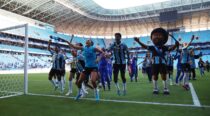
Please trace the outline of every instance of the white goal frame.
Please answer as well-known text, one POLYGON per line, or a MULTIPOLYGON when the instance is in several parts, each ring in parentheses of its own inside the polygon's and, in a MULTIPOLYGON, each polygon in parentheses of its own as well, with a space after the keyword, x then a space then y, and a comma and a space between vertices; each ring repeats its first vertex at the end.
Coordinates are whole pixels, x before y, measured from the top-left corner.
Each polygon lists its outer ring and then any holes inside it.
POLYGON ((21 95, 26 94, 24 95, 28 94, 28 24, 22 24, 20 25, 12 26, 0 29, 0 32, 11 30, 20 28, 24 28, 25 29, 24 34, 25 39, 24 54, 24 82, 23 89, 24 87, 23 92, 23 93, 18 92, 14 95, 4 96, 0 97, 1 98, 5 98, 15 96, 21 95))

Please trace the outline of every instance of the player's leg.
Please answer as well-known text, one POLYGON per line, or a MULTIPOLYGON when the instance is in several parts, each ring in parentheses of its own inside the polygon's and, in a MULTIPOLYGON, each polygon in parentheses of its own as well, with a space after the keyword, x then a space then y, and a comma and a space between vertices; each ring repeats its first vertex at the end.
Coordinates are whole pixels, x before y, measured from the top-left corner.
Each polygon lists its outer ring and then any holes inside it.
POLYGON ((72 69, 71 69, 69 77, 69 89, 66 95, 68 96, 73 93, 73 78, 75 77, 75 73, 77 73, 72 69))
POLYGON ((108 68, 104 68, 104 80, 107 84, 108 89, 110 92, 110 81, 109 78, 110 80, 109 76, 109 72, 108 68))
POLYGON ((179 83, 179 78, 181 73, 181 69, 177 68, 176 78, 176 82, 175 82, 177 86, 179 83))
POLYGON ((63 88, 61 89, 65 90, 65 70, 61 70, 61 83, 63 84, 63 88))
POLYGON ((185 70, 181 69, 181 73, 179 79, 179 83, 182 83, 184 76, 184 71, 185 70))
POLYGON ((174 85, 174 81, 173 83, 174 80, 173 79, 173 69, 171 67, 169 72, 170 78, 170 85, 174 85))
POLYGON ((81 86, 82 88, 82 84, 84 81, 86 76, 86 72, 84 70, 80 75, 80 76, 77 82, 76 82, 78 89, 78 93, 76 97, 75 96, 75 100, 78 100, 82 95, 82 90, 81 86))
POLYGON ((61 70, 56 70, 56 76, 58 81, 58 85, 60 89, 60 92, 63 93, 63 84, 61 80, 61 70))
POLYGON ((97 84, 98 76, 97 72, 98 74, 97 69, 92 69, 91 74, 91 81, 94 89, 96 101, 99 101, 100 97, 99 96, 99 90, 97 88, 97 84))
POLYGON ((159 71, 158 65, 156 64, 152 64, 152 73, 153 87, 153 94, 159 94, 158 83, 157 83, 159 71))
POLYGON ((166 81, 166 77, 167 79, 166 74, 162 73, 161 76, 161 77, 163 81, 163 85, 164 89, 163 90, 163 94, 168 95, 169 94, 169 90, 168 85, 166 81))
POLYGON ((183 67, 184 74, 183 79, 183 87, 187 90, 189 90, 189 84, 188 86, 189 82, 189 75, 190 69, 189 64, 185 63, 186 64, 183 64, 184 69, 183 67))
POLYGON ((153 83, 153 94, 159 94, 158 83, 157 82, 158 78, 158 74, 154 74, 152 75, 153 83))
POLYGON ((191 69, 192 73, 192 79, 195 80, 196 80, 196 77, 195 68, 193 68, 191 69))
POLYGON ((100 66, 98 74, 99 72, 100 75, 100 85, 101 83, 104 90, 105 92, 105 79, 104 74, 105 76, 104 72, 105 74, 104 69, 105 68, 101 67, 100 66))
MULTIPOLYGON (((165 95, 168 95, 169 94, 169 88, 168 88, 168 84, 167 84, 167 68, 165 64, 162 64, 158 66, 161 66, 159 67, 160 68, 160 74, 161 74, 161 77, 163 82, 163 86, 164 88, 163 88, 163 92, 165 95), (161 67, 161 68, 160 67, 161 67)), ((170 73, 169 73, 170 74, 170 73)))
POLYGON ((113 67, 114 81, 117 91, 117 93, 120 97, 120 88, 118 82, 119 66, 120 65, 114 64, 113 63, 113 67))
POLYGON ((128 72, 130 77, 130 81, 133 82, 133 78, 134 74, 133 69, 130 64, 129 66, 128 64, 128 72))
POLYGON ((137 83, 138 79, 138 66, 136 66, 135 71, 135 80, 137 83))
POLYGON ((121 77, 123 84, 123 95, 126 95, 126 80, 125 76, 126 66, 125 64, 121 64, 120 69, 121 77))
POLYGON ((51 69, 48 76, 48 79, 52 84, 56 91, 57 87, 57 85, 55 81, 54 82, 53 78, 55 75, 55 70, 53 69, 51 69))
POLYGON ((147 67, 146 70, 146 74, 147 72, 148 79, 151 84, 152 81, 152 76, 151 69, 152 71, 151 67, 147 67))

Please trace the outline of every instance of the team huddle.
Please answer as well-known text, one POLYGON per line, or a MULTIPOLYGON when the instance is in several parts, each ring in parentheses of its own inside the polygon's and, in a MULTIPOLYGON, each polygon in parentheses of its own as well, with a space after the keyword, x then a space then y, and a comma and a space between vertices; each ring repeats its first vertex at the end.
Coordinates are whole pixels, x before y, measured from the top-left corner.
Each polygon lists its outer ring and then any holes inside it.
MULTIPOLYGON (((86 87, 93 89, 94 91, 96 101, 100 101, 98 85, 101 85, 105 91, 106 89, 111 90, 111 86, 112 74, 116 90, 117 96, 126 95, 126 79, 125 75, 126 71, 126 65, 128 70, 131 81, 137 81, 138 75, 138 66, 137 62, 138 58, 138 53, 130 54, 127 45, 121 42, 121 33, 115 33, 115 42, 106 49, 97 47, 94 47, 94 43, 91 39, 87 39, 85 47, 82 43, 73 44, 66 40, 60 38, 61 41, 67 43, 71 50, 71 54, 73 58, 69 63, 71 67, 69 79, 69 89, 67 95, 71 95, 73 91, 73 80, 76 75, 76 84, 78 88, 78 92, 75 101, 85 96, 88 92, 86 87), (118 77, 119 71, 123 85, 123 86, 121 91, 118 81, 118 77)), ((152 31, 151 36, 151 40, 154 45, 153 46, 149 46, 141 42, 139 38, 134 37, 134 39, 143 49, 147 49, 148 51, 142 63, 142 70, 143 74, 147 74, 149 82, 153 82, 153 94, 159 94, 159 90, 157 82, 158 78, 159 73, 163 81, 163 95, 169 95, 170 93, 168 85, 168 80, 170 80, 170 85, 173 85, 173 68, 174 60, 178 59, 177 67, 177 71, 175 83, 178 85, 181 81, 184 83, 181 83, 185 90, 189 90, 189 80, 191 76, 194 80, 196 79, 195 68, 195 59, 200 58, 199 63, 199 67, 201 74, 204 74, 204 63, 200 57, 202 56, 202 52, 195 54, 193 48, 189 47, 192 42, 196 37, 193 35, 190 42, 186 44, 181 44, 171 35, 167 31, 162 28, 157 28, 152 31), (169 46, 165 45, 168 40, 169 35, 175 40, 175 45, 169 46), (175 50, 176 54, 174 56, 170 53, 175 50)), ((53 60, 53 64, 49 74, 49 79, 55 88, 55 90, 59 88, 62 94, 64 90, 65 76, 65 62, 68 58, 62 50, 61 51, 58 45, 51 49, 52 40, 49 40, 48 46, 48 50, 51 52, 53 60)), ((210 63, 206 62, 206 67, 209 71, 209 64, 210 63)), ((74 37, 72 34, 72 38, 74 37)))

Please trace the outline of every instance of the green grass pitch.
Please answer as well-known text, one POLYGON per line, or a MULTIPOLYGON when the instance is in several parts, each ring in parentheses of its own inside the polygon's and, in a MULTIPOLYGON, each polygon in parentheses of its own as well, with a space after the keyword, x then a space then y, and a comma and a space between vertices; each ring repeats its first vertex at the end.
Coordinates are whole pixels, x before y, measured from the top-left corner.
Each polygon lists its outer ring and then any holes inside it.
MULTIPOLYGON (((23 95, 15 97, 0 99, 0 116, 64 116, 68 115, 73 116, 88 116, 86 115, 95 116, 140 116, 138 115, 147 116, 154 116, 158 115, 165 116, 189 116, 187 115, 196 116, 210 116, 210 73, 206 73, 205 77, 201 77, 197 71, 197 81, 191 81, 199 99, 202 106, 206 107, 195 107, 160 105, 145 104, 137 103, 132 102, 150 102, 148 103, 156 102, 162 104, 166 103, 175 104, 186 104, 193 105, 192 95, 191 95, 190 91, 186 91, 180 86, 170 86, 170 92, 171 92, 169 96, 164 96, 162 93, 162 82, 159 78, 159 88, 161 93, 158 95, 152 95, 152 84, 147 81, 149 80, 145 77, 142 77, 141 73, 139 74, 139 78, 138 82, 130 82, 128 75, 127 76, 127 96, 119 96, 116 94, 116 90, 113 83, 112 84, 111 91, 104 91, 100 88, 100 99, 111 100, 132 101, 129 103, 118 103, 110 101, 101 101, 98 103, 94 101, 90 100, 82 99, 79 101, 74 101, 74 99, 66 97, 65 94, 67 91, 68 85, 67 81, 64 94, 60 94, 58 90, 54 92, 54 89, 51 84, 47 79, 48 74, 29 74, 29 93, 50 95, 65 96, 61 98, 57 97, 38 96, 28 95, 23 95)), ((94 98, 93 91, 89 89, 89 93, 85 98, 94 98)), ((71 97, 75 97, 77 90, 76 86, 74 85, 74 89, 71 97)), ((121 79, 119 79, 121 90, 122 88, 121 79)), ((4 75, 0 75, 1 78, 5 76, 9 77, 12 76, 4 75)), ((4 86, 0 85, 0 88, 4 86)), ((67 72, 67 77, 69 75, 67 72)), ((8 82, 4 82, 7 83, 12 83, 8 82)), ((19 75, 20 77, 23 75, 19 75)))

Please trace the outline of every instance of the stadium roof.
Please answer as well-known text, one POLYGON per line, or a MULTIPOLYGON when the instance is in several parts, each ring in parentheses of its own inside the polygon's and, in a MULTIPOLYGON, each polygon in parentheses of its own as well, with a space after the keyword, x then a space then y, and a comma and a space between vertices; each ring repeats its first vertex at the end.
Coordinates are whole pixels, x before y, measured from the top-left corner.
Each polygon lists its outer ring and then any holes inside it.
MULTIPOLYGON (((178 10, 178 14, 184 14, 201 11, 205 11, 210 9, 210 0, 165 0, 150 4, 146 3, 144 6, 143 4, 126 8, 116 9, 110 9, 104 8, 95 1, 99 0, 0 0, 0 8, 31 18, 44 22, 55 25, 60 31, 64 31, 69 32, 66 30, 71 30, 70 33, 80 33, 97 35, 97 33, 90 30, 97 27, 102 27, 106 28, 106 26, 111 25, 118 25, 118 29, 114 29, 115 27, 111 29, 101 29, 101 31, 111 31, 116 30, 120 31, 122 26, 124 26, 120 24, 128 25, 127 26, 135 24, 134 22, 146 24, 148 22, 154 23, 159 21, 159 13, 162 12, 174 10, 178 10), (77 25, 81 25, 85 28, 80 28, 75 31, 75 26, 79 26, 77 25)), ((111 32, 104 33, 98 35, 109 35, 114 34, 111 32)), ((129 30, 134 31, 137 29, 124 29, 125 31, 129 30)), ((123 0, 116 0, 121 1, 119 4, 119 7, 123 0)), ((128 34, 131 32, 127 32, 124 34, 128 34)), ((138 33, 137 31, 132 33, 138 33)), ((106 1, 111 1, 109 0, 103 0, 106 1)), ((138 0, 133 0, 136 1, 138 0)), ((146 0, 141 0, 144 1, 146 0)))

